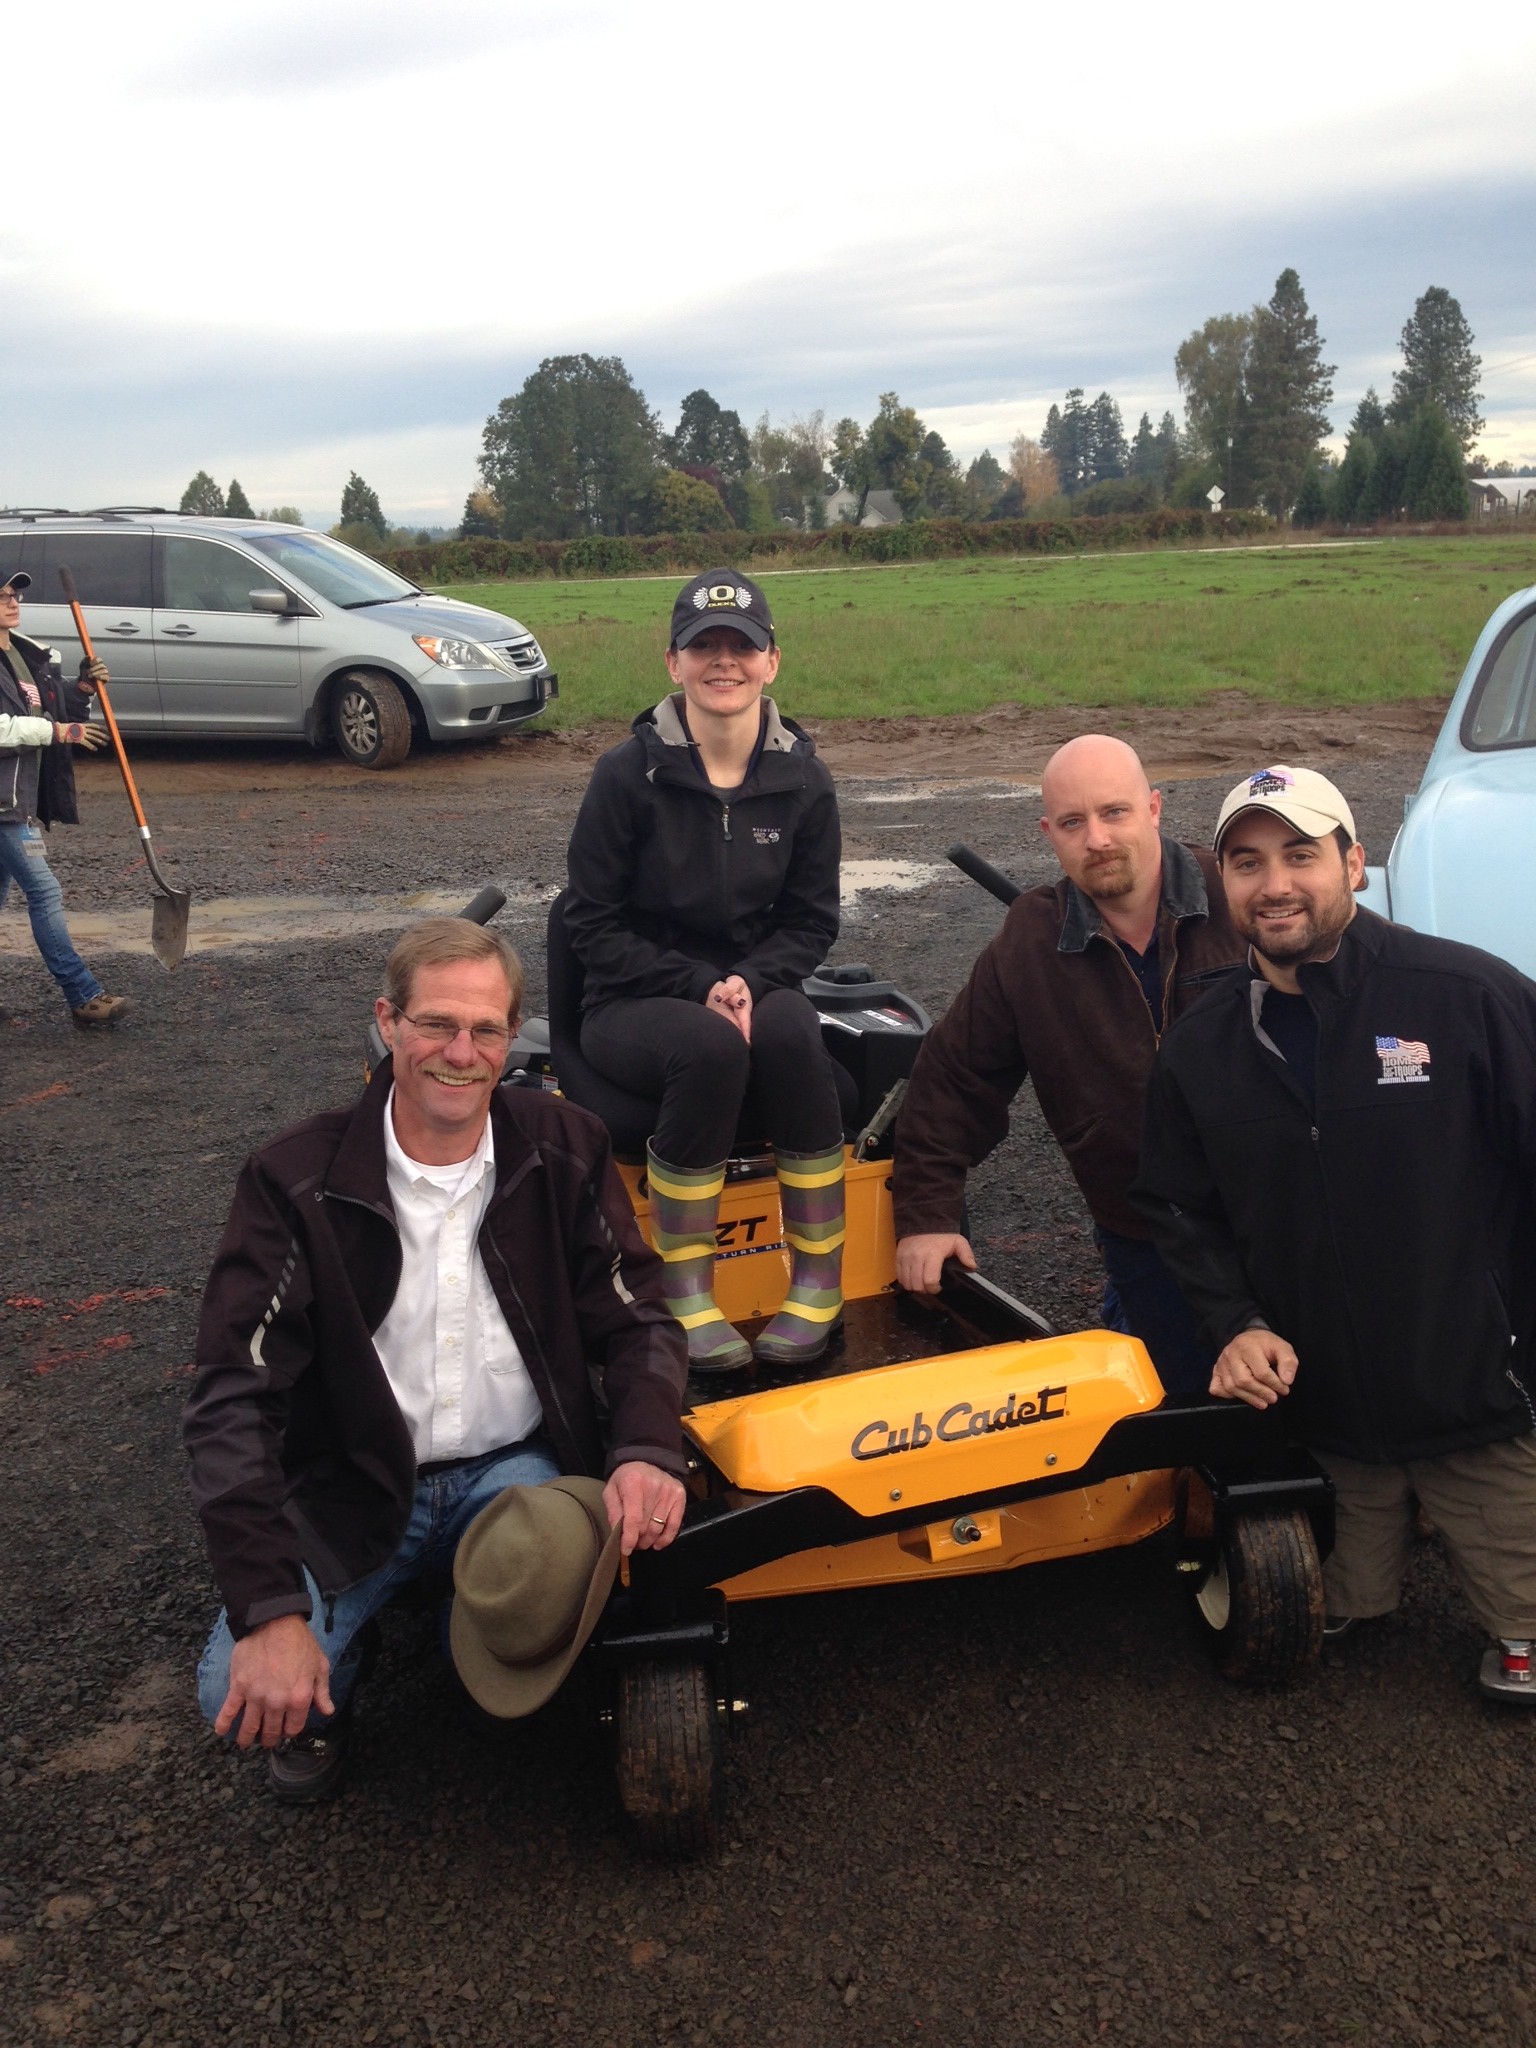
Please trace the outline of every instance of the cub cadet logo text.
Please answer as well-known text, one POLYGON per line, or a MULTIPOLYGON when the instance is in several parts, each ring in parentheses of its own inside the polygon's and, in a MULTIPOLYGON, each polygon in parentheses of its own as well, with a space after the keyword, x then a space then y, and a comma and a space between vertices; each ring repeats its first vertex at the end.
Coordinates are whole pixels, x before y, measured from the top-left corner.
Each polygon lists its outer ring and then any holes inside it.
POLYGON ((867 1460, 925 1448, 935 1442, 956 1442, 991 1433, 1065 1418, 1065 1405, 1066 1387, 1041 1388, 1035 1401, 1022 1401, 1011 1392, 1005 1404, 993 1410, 961 1401, 944 1411, 935 1424, 930 1424, 919 1410, 910 1426, 892 1430, 884 1419, 867 1424, 856 1433, 849 1448, 854 1459, 867 1460))

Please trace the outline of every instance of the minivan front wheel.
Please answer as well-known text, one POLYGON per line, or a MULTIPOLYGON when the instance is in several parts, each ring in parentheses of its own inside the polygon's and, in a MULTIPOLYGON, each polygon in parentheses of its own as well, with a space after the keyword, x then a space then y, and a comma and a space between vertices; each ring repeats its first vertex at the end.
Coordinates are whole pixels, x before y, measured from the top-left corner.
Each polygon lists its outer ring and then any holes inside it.
POLYGON ((333 728, 338 748, 344 758, 355 765, 374 770, 391 769, 405 760, 411 747, 411 722, 408 708, 399 687, 387 677, 359 672, 343 675, 333 695, 333 728))

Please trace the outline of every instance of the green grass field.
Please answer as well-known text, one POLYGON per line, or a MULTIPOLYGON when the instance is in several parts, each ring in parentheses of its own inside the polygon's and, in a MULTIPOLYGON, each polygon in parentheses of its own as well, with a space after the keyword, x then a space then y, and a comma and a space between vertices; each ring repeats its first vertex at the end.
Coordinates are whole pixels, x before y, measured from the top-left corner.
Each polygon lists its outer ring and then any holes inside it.
MULTIPOLYGON (((1437 695, 1452 688, 1491 609, 1512 591, 1536 582, 1536 534, 1522 533, 1342 546, 950 562, 763 575, 785 653, 776 691, 791 714, 820 718, 972 713, 1003 702, 1096 706, 1189 704, 1233 688, 1279 703, 1371 702, 1437 695)), ((665 687, 661 662, 675 580, 645 579, 556 583, 547 580, 455 586, 451 594, 514 615, 540 637, 562 680, 554 721, 567 726, 630 717, 665 687)))

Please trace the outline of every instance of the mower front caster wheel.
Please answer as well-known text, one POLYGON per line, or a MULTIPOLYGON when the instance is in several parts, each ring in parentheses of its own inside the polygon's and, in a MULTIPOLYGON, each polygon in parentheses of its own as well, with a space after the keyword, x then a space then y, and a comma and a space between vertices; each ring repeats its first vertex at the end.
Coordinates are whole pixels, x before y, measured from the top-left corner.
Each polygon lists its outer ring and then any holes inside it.
POLYGON ((1209 1635, 1219 1671, 1231 1681, 1253 1685, 1280 1685, 1317 1660, 1321 1648, 1324 1608, 1321 1567, 1311 1523, 1304 1511, 1293 1509, 1234 1514, 1213 1538, 1209 1563, 1194 1587, 1196 1610, 1209 1635))
POLYGON ((706 1856, 718 1847, 724 1795, 723 1727, 714 1674, 704 1663, 683 1661, 640 1661, 621 1668, 614 1717, 617 1746, 616 1768, 621 1802, 646 1847, 659 1856, 680 1859, 706 1856))

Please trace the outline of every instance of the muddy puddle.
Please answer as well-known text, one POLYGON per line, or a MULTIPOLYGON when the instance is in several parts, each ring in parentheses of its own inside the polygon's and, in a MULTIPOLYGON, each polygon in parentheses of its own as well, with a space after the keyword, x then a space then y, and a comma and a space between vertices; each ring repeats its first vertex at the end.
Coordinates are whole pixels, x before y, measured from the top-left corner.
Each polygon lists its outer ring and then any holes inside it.
MULTIPOLYGON (((398 897, 251 896, 192 901, 188 938, 188 956, 279 944, 345 938, 361 933, 395 934, 419 918, 454 915, 464 907, 466 894, 426 891, 398 897)), ((115 911, 69 911, 68 922, 76 946, 86 958, 150 954, 151 905, 147 899, 115 911)), ((862 897, 878 892, 903 893, 924 887, 941 869, 933 864, 891 859, 846 860, 841 873, 844 909, 852 909, 862 897)), ((33 950, 30 929, 24 917, 11 910, 0 916, 0 957, 24 956, 33 950)), ((541 910, 552 899, 553 890, 508 889, 508 910, 541 910)))

